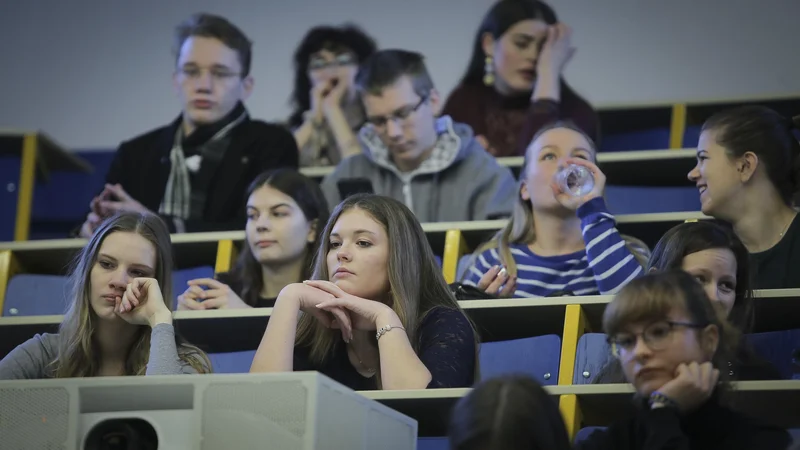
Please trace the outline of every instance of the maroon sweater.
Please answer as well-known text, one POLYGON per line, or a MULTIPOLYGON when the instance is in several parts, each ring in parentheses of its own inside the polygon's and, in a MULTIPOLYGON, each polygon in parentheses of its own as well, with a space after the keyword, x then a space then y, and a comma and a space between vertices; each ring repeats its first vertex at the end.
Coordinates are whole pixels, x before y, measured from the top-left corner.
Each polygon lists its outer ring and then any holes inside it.
POLYGON ((469 124, 477 137, 483 135, 490 143, 490 153, 498 157, 523 155, 528 145, 537 131, 547 124, 559 120, 571 120, 597 142, 599 137, 599 123, 597 113, 588 102, 576 94, 562 82, 561 87, 561 103, 546 99, 531 103, 530 93, 517 97, 504 97, 491 87, 480 84, 460 84, 449 96, 444 107, 443 114, 450 115, 454 121, 469 124))

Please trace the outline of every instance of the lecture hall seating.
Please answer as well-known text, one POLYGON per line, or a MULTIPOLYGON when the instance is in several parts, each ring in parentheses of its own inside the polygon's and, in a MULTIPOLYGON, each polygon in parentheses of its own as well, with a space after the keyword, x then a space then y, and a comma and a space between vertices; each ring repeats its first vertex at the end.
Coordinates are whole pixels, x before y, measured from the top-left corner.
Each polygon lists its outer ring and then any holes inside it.
MULTIPOLYGON (((587 385, 600 362, 588 368, 583 357, 595 332, 601 331, 601 315, 611 296, 590 296, 535 299, 478 300, 460 302, 481 333, 487 375, 520 370, 533 374, 558 401, 572 437, 581 429, 606 426, 621 410, 630 406, 630 385, 587 385), (520 354, 513 346, 520 345, 537 354, 536 345, 546 345, 551 357, 530 366, 509 365, 504 353, 520 354)), ((599 112, 604 134, 598 163, 609 178, 607 200, 622 233, 634 235, 653 245, 665 230, 683 221, 707 219, 699 211, 696 192, 685 176, 695 163, 694 149, 702 120, 721 108, 754 100, 739 100, 723 102, 713 101, 601 108, 599 112)), ((56 331, 61 315, 9 314, 12 301, 5 297, 13 276, 28 274, 54 276, 64 275, 70 258, 86 243, 81 239, 63 239, 0 243, 0 339, 0 357, 36 333, 56 331)), ((187 339, 209 352, 214 367, 222 372, 245 372, 269 319, 271 308, 246 310, 176 311, 176 327, 187 339)), ((96 170, 92 176, 65 173, 53 174, 50 185, 37 181, 25 231, 31 238, 64 236, 63 228, 81 222, 90 198, 100 189, 112 153, 80 153, 96 170), (64 189, 73 189, 72 202, 62 202, 64 189)), ((448 410, 468 389, 364 392, 365 396, 382 402, 420 421, 420 448, 446 448, 446 441, 435 437, 444 435, 448 410)), ((172 237, 177 269, 186 270, 200 267, 205 275, 229 270, 245 237, 242 231, 177 235, 172 237)), ((448 282, 455 281, 459 260, 504 225, 502 220, 422 225, 434 251, 442 257, 443 271, 448 282)), ((744 407, 789 427, 800 427, 800 381, 741 382, 735 395, 744 407)), ((798 328, 800 313, 800 289, 757 292, 756 333, 782 332, 798 328)), ((787 114, 800 111, 800 97, 757 101, 787 114)), ((500 162, 518 173, 523 158, 500 158, 500 162)), ((319 179, 333 168, 308 168, 302 172, 319 179)), ((20 174, 0 172, 0 182, 20 174)), ((591 348, 598 348, 599 337, 591 348)))

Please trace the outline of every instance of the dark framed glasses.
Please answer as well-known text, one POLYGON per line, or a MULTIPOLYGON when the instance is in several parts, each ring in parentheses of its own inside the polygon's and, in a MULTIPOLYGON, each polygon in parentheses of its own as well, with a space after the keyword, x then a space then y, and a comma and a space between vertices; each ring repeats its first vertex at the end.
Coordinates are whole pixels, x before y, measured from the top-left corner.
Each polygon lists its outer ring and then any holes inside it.
POLYGON ((640 335, 649 349, 656 351, 662 350, 666 348, 676 328, 681 327, 700 329, 704 328, 708 325, 695 324, 686 322, 664 321, 659 321, 649 325, 640 333, 618 333, 607 338, 612 353, 616 358, 621 358, 632 353, 638 341, 640 335))

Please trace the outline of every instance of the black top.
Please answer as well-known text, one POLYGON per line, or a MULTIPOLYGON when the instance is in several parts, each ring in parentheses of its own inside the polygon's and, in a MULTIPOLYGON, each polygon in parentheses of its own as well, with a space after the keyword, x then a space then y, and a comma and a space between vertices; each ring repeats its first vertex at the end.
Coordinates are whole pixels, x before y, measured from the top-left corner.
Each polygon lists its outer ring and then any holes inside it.
POLYGON ((771 289, 800 288, 800 214, 798 214, 790 225, 782 239, 773 247, 763 252, 751 253, 751 269, 753 273, 754 289, 771 289))
MULTIPOLYGON (((475 336, 467 319, 461 311, 440 307, 432 309, 423 319, 418 335, 419 341, 418 356, 433 377, 427 388, 446 388, 469 387, 474 381, 476 359, 475 336)), ((378 390, 376 377, 365 378, 355 369, 349 360, 346 345, 338 342, 331 356, 319 367, 309 361, 310 346, 296 346, 294 353, 294 371, 317 371, 354 390, 378 390)))
POLYGON ((636 412, 630 419, 617 423, 606 429, 596 431, 583 441, 575 445, 576 450, 625 450, 629 449, 644 450, 740 450, 785 450, 791 442, 790 435, 782 429, 765 425, 719 404, 717 398, 713 397, 698 409, 686 415, 680 415, 677 410, 670 408, 649 409, 643 402, 637 405, 636 412))
MULTIPOLYGON (((269 169, 286 168, 298 169, 298 150, 292 134, 284 127, 247 118, 229 132, 230 142, 219 165, 206 167, 202 162, 199 172, 210 171, 207 175, 210 179, 204 209, 199 220, 185 220, 186 232, 241 230, 246 220, 245 193, 248 186, 259 174, 269 169)), ((163 199, 170 171, 170 154, 181 119, 180 115, 173 123, 122 143, 116 153, 106 177, 106 182, 110 184, 120 183, 125 191, 148 209, 157 213, 163 199)), ((216 126, 212 124, 198 129, 183 141, 186 156, 191 156, 196 150, 196 141, 216 132, 216 126)), ((171 232, 175 231, 172 221, 166 220, 171 232)))
MULTIPOLYGON (((234 293, 247 303, 247 301, 243 296, 243 283, 230 272, 218 273, 215 278, 219 281, 229 286, 234 293)), ((273 308, 277 298, 265 298, 259 296, 256 303, 249 305, 256 308, 273 308)))

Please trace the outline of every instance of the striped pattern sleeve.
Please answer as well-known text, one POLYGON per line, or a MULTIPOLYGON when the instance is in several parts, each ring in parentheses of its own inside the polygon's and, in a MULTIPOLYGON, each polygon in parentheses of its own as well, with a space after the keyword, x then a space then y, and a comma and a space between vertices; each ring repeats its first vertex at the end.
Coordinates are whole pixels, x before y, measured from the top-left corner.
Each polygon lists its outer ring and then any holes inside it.
POLYGON ((485 273, 495 265, 500 265, 500 259, 496 249, 490 249, 481 253, 472 261, 463 278, 463 283, 472 286, 476 286, 485 273))
POLYGON ((643 273, 643 269, 635 257, 627 247, 616 227, 614 216, 610 214, 602 198, 594 198, 578 208, 577 214, 581 221, 582 233, 586 246, 586 251, 590 268, 601 294, 614 294, 632 280, 643 273))

